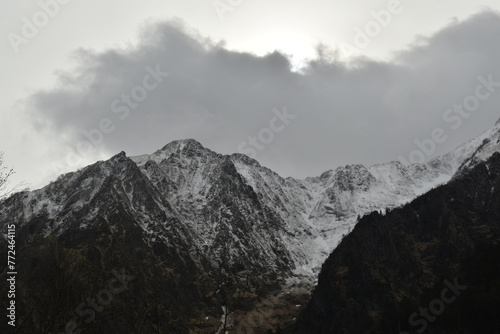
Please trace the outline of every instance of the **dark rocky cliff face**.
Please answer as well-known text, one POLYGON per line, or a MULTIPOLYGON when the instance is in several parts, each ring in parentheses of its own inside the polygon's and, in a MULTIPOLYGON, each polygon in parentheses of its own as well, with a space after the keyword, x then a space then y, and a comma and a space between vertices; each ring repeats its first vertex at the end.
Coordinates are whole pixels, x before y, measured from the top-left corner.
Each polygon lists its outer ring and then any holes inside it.
POLYGON ((373 213, 361 219, 351 234, 346 237, 323 265, 317 286, 309 303, 298 319, 297 324, 286 332, 299 334, 306 333, 324 334, 347 333, 500 333, 500 251, 500 154, 496 153, 485 163, 481 163, 471 171, 462 173, 448 184, 433 190, 401 208, 395 209, 385 215, 373 213))

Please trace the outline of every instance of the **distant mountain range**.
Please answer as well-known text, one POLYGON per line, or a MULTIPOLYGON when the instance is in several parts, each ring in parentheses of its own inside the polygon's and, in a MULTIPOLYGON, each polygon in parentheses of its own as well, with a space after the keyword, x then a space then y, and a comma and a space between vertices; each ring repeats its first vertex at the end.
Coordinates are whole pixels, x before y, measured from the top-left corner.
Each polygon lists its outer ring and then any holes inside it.
MULTIPOLYGON (((222 155, 211 151, 193 139, 174 141, 152 154, 129 157, 123 152, 106 161, 101 161, 75 172, 63 175, 42 189, 16 194, 0 202, 0 227, 16 224, 19 267, 18 320, 22 325, 17 333, 60 333, 72 321, 85 333, 212 333, 250 328, 257 333, 289 326, 308 299, 325 259, 319 284, 327 282, 325 276, 332 260, 331 253, 362 217, 374 211, 380 212, 363 219, 361 225, 384 219, 385 211, 401 212, 399 208, 442 184, 495 163, 487 160, 500 149, 500 124, 451 152, 427 163, 405 166, 398 161, 370 166, 352 165, 329 170, 319 176, 304 179, 284 178, 243 154, 222 155), (126 288, 101 310, 81 308, 81 303, 98 294, 118 270, 123 268, 133 277, 126 288), (263 308, 269 311, 258 313, 259 322, 248 317, 263 308)), ((321 290, 319 286, 297 329, 301 333, 317 319, 306 316, 318 311, 312 306, 321 290)), ((369 240, 356 239, 357 232, 344 239, 336 255, 350 239, 370 246, 376 239, 364 234, 369 240)), ((0 254, 6 257, 6 238, 0 238, 0 254)), ((0 292, 7 288, 4 269, 1 277, 0 292)), ((340 328, 324 326, 317 333, 340 328)), ((418 249, 419 238, 410 239, 418 249)), ((371 320, 380 318, 366 311, 371 320)), ((349 295, 337 296, 343 303, 349 295)), ((376 251, 368 257, 375 262, 376 251)))

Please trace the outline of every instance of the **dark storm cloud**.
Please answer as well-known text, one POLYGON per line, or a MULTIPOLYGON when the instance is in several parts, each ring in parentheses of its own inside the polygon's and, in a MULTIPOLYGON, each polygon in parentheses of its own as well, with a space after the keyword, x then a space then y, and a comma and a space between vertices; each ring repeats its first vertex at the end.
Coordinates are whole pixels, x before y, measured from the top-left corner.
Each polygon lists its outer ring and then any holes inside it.
POLYGON ((500 90, 488 99, 455 130, 442 119, 445 111, 474 93, 480 76, 500 81, 500 42, 500 15, 493 12, 483 12, 463 22, 455 22, 432 36, 420 38, 406 50, 395 54, 391 62, 378 62, 367 59, 359 59, 347 65, 336 58, 336 54, 324 47, 318 47, 318 57, 312 60, 298 73, 292 71, 290 62, 285 55, 275 52, 262 57, 228 50, 224 47, 189 30, 178 22, 160 23, 148 26, 141 34, 141 42, 137 46, 100 52, 81 50, 76 53, 78 65, 74 72, 60 74, 58 87, 36 93, 27 102, 31 122, 38 131, 60 134, 60 139, 73 147, 100 126, 107 131, 97 149, 112 153, 124 150, 130 155, 152 152, 172 140, 182 138, 195 138, 211 149, 224 153, 236 152, 250 136, 257 136, 263 128, 269 128, 277 109, 282 111, 284 107, 294 116, 274 137, 257 156, 257 160, 283 174, 298 176, 314 175, 341 164, 356 163, 368 164, 397 159, 399 155, 406 156, 416 148, 414 140, 428 138, 435 127, 443 128, 449 139, 436 147, 436 153, 443 153, 492 126, 498 117, 500 90), (130 98, 133 92, 138 99, 130 98))

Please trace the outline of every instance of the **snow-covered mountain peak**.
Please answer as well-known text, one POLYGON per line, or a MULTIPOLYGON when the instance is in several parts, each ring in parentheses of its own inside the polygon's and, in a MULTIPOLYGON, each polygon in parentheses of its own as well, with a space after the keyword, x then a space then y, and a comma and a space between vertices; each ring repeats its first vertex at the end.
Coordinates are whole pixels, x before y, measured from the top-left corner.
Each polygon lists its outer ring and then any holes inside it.
POLYGON ((327 183, 331 178, 334 172, 331 168, 330 170, 326 171, 319 176, 319 178, 323 183, 327 183))
POLYGON ((495 152, 500 151, 500 123, 497 121, 496 125, 479 136, 461 145, 449 153, 431 160, 431 163, 435 163, 439 162, 443 165, 453 170, 453 173, 459 172, 466 168, 472 167, 481 161, 487 160, 495 152))
POLYGON ((234 162, 240 162, 249 166, 256 167, 261 167, 260 163, 256 160, 245 155, 240 153, 235 153, 231 155, 231 160, 234 162))
POLYGON ((171 152, 175 151, 192 150, 207 150, 201 143, 194 139, 179 139, 181 140, 176 140, 171 142, 166 145, 161 149, 158 151, 171 152))
POLYGON ((169 143, 160 149, 151 154, 147 154, 133 157, 129 157, 139 166, 143 166, 149 161, 153 161, 160 164, 163 161, 169 161, 173 159, 190 160, 197 157, 203 158, 219 156, 220 155, 203 146, 201 143, 193 139, 183 139, 181 140, 176 140, 169 143))
POLYGON ((121 152, 115 155, 110 158, 110 161, 121 161, 126 158, 127 158, 126 152, 122 151, 121 152))
POLYGON ((369 188, 371 183, 376 180, 366 167, 360 164, 355 164, 353 165, 348 165, 344 167, 338 167, 335 171, 331 180, 337 188, 341 191, 350 191, 361 190, 365 191, 369 188))

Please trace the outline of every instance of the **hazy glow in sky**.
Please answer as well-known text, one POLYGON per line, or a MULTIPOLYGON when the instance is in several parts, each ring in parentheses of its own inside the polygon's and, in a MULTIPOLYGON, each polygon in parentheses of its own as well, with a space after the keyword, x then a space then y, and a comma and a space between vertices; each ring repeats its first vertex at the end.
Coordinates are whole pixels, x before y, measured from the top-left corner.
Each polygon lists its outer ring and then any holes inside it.
MULTIPOLYGON (((498 57, 497 50, 490 50, 484 45, 497 44, 497 40, 484 40, 481 45, 472 39, 465 40, 480 57, 467 59, 465 71, 455 57, 459 41, 444 34, 441 39, 433 40, 433 48, 420 54, 411 45, 420 40, 425 40, 454 22, 463 22, 485 9, 500 10, 500 3, 496 0, 419 0, 288 1, 282 0, 203 1, 191 0, 142 1, 43 0, 31 2, 13 1, 3 3, 0 24, 0 63, 2 71, 0 111, 0 150, 5 152, 7 163, 17 170, 16 181, 25 180, 35 187, 45 184, 57 175, 50 165, 66 154, 66 145, 77 139, 75 132, 91 123, 85 118, 69 113, 74 122, 62 120, 61 107, 85 113, 85 109, 76 99, 92 101, 98 106, 109 102, 98 100, 101 95, 111 99, 117 91, 102 82, 95 85, 102 91, 77 94, 69 103, 56 88, 52 98, 38 99, 39 116, 25 112, 26 101, 41 89, 50 90, 74 81, 73 73, 81 67, 87 75, 110 79, 101 67, 97 73, 89 69, 89 59, 97 59, 113 72, 113 63, 102 60, 107 50, 118 49, 136 57, 128 66, 143 68, 152 60, 168 57, 170 51, 151 48, 149 56, 135 50, 142 42, 140 31, 159 23, 174 20, 184 21, 184 34, 199 41, 209 37, 211 46, 263 56, 277 50, 288 56, 293 70, 311 65, 306 61, 316 57, 316 46, 321 43, 333 49, 345 43, 354 44, 356 35, 385 10, 397 5, 398 13, 391 15, 389 23, 369 38, 369 45, 358 50, 358 55, 385 62, 395 68, 387 70, 373 62, 362 71, 325 78, 333 81, 320 88, 319 73, 309 74, 292 87, 287 80, 294 80, 289 74, 280 73, 280 59, 269 60, 270 73, 274 73, 276 81, 264 80, 262 96, 242 81, 231 85, 223 81, 223 75, 236 72, 229 67, 216 68, 221 72, 204 76, 207 68, 200 66, 179 74, 167 65, 189 66, 176 58, 165 64, 165 69, 172 72, 173 80, 186 80, 186 91, 182 91, 182 81, 170 82, 186 100, 176 102, 175 110, 184 109, 176 115, 177 128, 171 132, 178 136, 193 137, 193 128, 213 129, 198 137, 205 146, 224 153, 235 152, 240 142, 266 125, 269 116, 265 113, 285 105, 300 116, 256 159, 282 174, 302 177, 347 163, 372 163, 393 159, 409 150, 415 136, 424 135, 438 125, 439 117, 423 120, 415 106, 442 113, 445 108, 460 100, 476 83, 477 76, 498 73, 498 67, 489 69, 489 63, 481 57, 498 57), (392 111, 393 128, 400 122, 405 130, 389 131, 390 135, 409 135, 406 145, 389 145, 390 139, 349 144, 349 140, 344 140, 345 151, 334 144, 346 137, 339 125, 358 124, 360 128, 378 126, 381 134, 388 131, 382 125, 362 124, 369 117, 370 110, 386 110, 389 105, 402 112, 392 111), (202 84, 209 99, 223 99, 224 95, 208 94, 208 87, 216 84, 222 87, 236 85, 252 96, 239 114, 232 109, 238 108, 238 102, 229 101, 227 105, 232 111, 224 111, 224 104, 209 101, 206 106, 199 100, 189 101, 189 92, 202 84), (351 104, 349 99, 336 104, 323 96, 332 84, 338 87, 330 93, 373 101, 365 106, 351 104), (378 92, 377 85, 356 89, 357 74, 367 82, 386 79, 391 74, 396 81, 387 80, 388 91, 378 92), (397 69, 395 63, 423 62, 407 71, 430 70, 437 72, 427 77, 421 73, 414 77, 397 69), (422 87, 429 87, 428 79, 442 84, 433 91, 443 97, 424 104, 419 101, 419 94, 428 98, 433 92, 424 92, 422 87), (292 91, 308 90, 312 84, 315 88, 304 96, 305 106, 280 91, 286 89, 292 91), (452 58, 459 71, 454 80, 464 81, 462 87, 455 82, 441 91, 455 71, 447 60, 437 61, 443 55, 452 58), (345 107, 352 113, 365 107, 365 113, 354 119, 344 119, 340 110, 345 107), (249 125, 216 137, 214 130, 249 125), (378 145, 375 154, 363 153, 361 146, 378 145), (40 26, 35 33, 25 26, 27 21, 32 23, 37 20, 40 26), (414 85, 404 85, 398 92, 397 80, 415 81, 414 85), (74 52, 80 48, 94 52, 90 58, 74 52), (222 18, 213 5, 222 4, 227 9, 222 18), (13 47, 13 35, 24 37, 23 43, 13 47), (40 127, 37 117, 55 125, 51 127, 40 127), (187 113, 200 120, 196 125, 191 124, 187 113), (402 50, 412 50, 407 56, 394 55, 402 50), (44 22, 43 8, 52 15, 44 22), (327 112, 333 114, 324 119, 318 115, 327 112), (69 81, 60 80, 64 70, 69 81), (406 131, 412 123, 418 130, 406 131), (250 106, 252 100, 262 100, 250 106), (316 106, 314 95, 320 100, 316 106), (316 122, 327 124, 318 127, 316 122), (306 135, 316 131, 320 134, 306 135)), ((144 153, 163 146, 170 136, 152 136, 141 145, 133 145, 119 139, 127 134, 117 131, 110 143, 88 155, 82 165, 110 156, 122 149, 133 154, 144 153)), ((497 114, 485 111, 483 117, 474 119, 457 131, 440 151, 445 151, 486 129, 497 114)), ((166 108, 167 101, 153 97, 144 104, 149 123, 161 118, 151 110, 166 108)), ((195 49, 179 54, 203 61, 218 61, 217 57, 195 49)), ((258 59, 242 59, 233 54, 240 69, 250 68, 258 72, 259 66, 251 65, 258 59)), ((139 74, 117 76, 130 81, 116 86, 124 89, 135 84, 139 74)), ((477 19, 471 26, 464 24, 460 29, 474 31, 480 24, 477 19)), ((259 81, 245 72, 237 70, 240 77, 259 81)), ((347 54, 340 54, 340 60, 350 59, 347 54)), ((496 100, 492 99, 487 107, 492 108, 496 100)), ((158 41, 170 41, 169 36, 158 41)), ((321 68, 327 72, 331 67, 321 68)))

